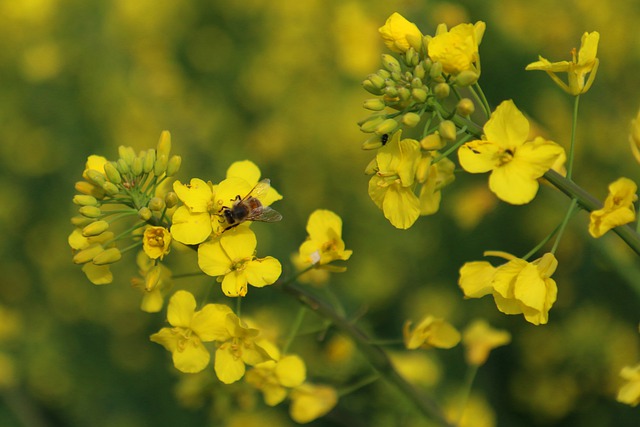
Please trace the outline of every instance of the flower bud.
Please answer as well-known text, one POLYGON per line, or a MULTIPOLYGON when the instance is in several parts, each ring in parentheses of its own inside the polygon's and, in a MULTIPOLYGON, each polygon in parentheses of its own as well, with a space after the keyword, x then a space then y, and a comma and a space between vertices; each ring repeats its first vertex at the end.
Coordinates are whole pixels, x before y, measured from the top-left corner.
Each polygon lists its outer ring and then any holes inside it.
POLYGON ((135 176, 139 176, 142 174, 143 168, 143 159, 139 157, 135 157, 133 160, 131 167, 132 174, 135 176))
POLYGON ((382 54, 382 63, 385 69, 393 73, 394 71, 399 72, 401 72, 401 67, 399 62, 396 58, 391 55, 387 54, 382 54))
POLYGON ((93 258, 93 264, 98 265, 104 265, 114 263, 120 260, 122 256, 120 250, 114 247, 105 250, 100 253, 93 258))
POLYGON ((145 276, 145 291, 150 292, 156 288, 159 283, 161 278, 161 274, 162 270, 160 265, 155 265, 149 270, 145 276))
POLYGON ((154 166, 154 173, 157 177, 161 175, 166 171, 167 167, 168 159, 166 155, 164 154, 159 154, 156 159, 154 166))
POLYGON ((373 158, 365 168, 364 173, 367 175, 372 175, 376 173, 378 169, 376 158, 373 158))
POLYGON ((87 195, 83 194, 81 195, 74 195, 73 199, 73 203, 77 205, 84 206, 97 206, 98 202, 96 198, 90 195, 87 195))
POLYGON ((387 134, 393 132, 398 126, 398 122, 394 119, 386 119, 375 128, 374 132, 378 135, 387 134))
POLYGON ((179 171, 181 164, 181 156, 177 155, 175 155, 170 158, 167 166, 166 175, 169 177, 173 176, 179 171))
POLYGON ((388 139, 388 134, 384 134, 380 136, 376 135, 372 136, 362 143, 361 149, 366 150, 372 150, 377 149, 383 146, 384 144, 382 140, 382 138, 388 139))
POLYGON ((97 199, 101 199, 104 198, 104 192, 101 187, 97 187, 89 182, 85 181, 76 182, 74 187, 77 192, 87 195, 91 195, 97 199))
POLYGON ((76 264, 84 264, 92 260, 96 256, 103 252, 104 248, 99 244, 95 244, 84 249, 75 254, 72 261, 76 264))
POLYGON ((414 69, 413 71, 413 75, 417 78, 419 78, 422 82, 426 75, 426 71, 424 67, 423 63, 419 63, 414 69))
POLYGON ((97 171, 92 169, 89 169, 85 171, 85 175, 88 181, 93 184, 99 187, 101 187, 106 181, 106 177, 101 173, 97 171))
POLYGON ((432 159, 431 156, 426 156, 421 158, 418 164, 416 171, 416 179, 419 183, 423 183, 427 180, 432 159))
POLYGON ((415 66, 419 63, 420 59, 418 54, 414 48, 410 47, 405 53, 404 58, 405 63, 410 67, 414 67, 415 66))
POLYGON ((122 180, 121 176, 113 162, 109 162, 105 163, 104 168, 107 179, 111 182, 115 184, 119 184, 123 181, 122 180))
POLYGON ((402 116, 402 123, 410 127, 414 127, 420 122, 421 118, 417 113, 413 112, 408 112, 402 116))
POLYGON ((449 84, 442 82, 444 83, 440 83, 436 84, 433 90, 436 97, 436 98, 440 99, 444 99, 448 97, 450 93, 450 88, 449 84))
POLYGON ((148 221, 152 216, 153 215, 151 210, 147 207, 143 207, 138 210, 138 216, 141 220, 146 221, 148 221))
POLYGON ((85 227, 86 225, 90 224, 95 221, 92 218, 88 218, 84 216, 78 215, 76 216, 71 217, 71 224, 77 227, 85 227))
POLYGON ((360 126, 362 132, 369 133, 373 132, 377 126, 381 124, 384 120, 385 119, 381 116, 371 116, 363 123, 360 126))
POLYGON ((422 88, 415 88, 411 90, 411 95, 416 101, 417 102, 421 103, 426 101, 428 94, 426 90, 422 88))
POLYGON ((124 159, 120 158, 117 162, 117 166, 116 164, 117 169, 121 175, 129 175, 131 170, 129 165, 124 159))
POLYGON ((384 76, 382 76, 378 74, 372 74, 368 76, 368 79, 375 88, 379 89, 383 89, 385 85, 385 80, 391 76, 386 72, 385 72, 384 76))
POLYGON ((147 206, 152 211, 158 212, 162 211, 165 207, 165 201, 160 197, 155 197, 151 198, 147 206))
POLYGON ((127 165, 131 166, 136 156, 135 152, 133 148, 129 146, 122 146, 122 145, 118 147, 118 149, 119 157, 124 160, 127 164, 127 165))
POLYGON ((436 62, 431 65, 431 66, 429 70, 429 76, 434 80, 438 80, 442 78, 442 74, 443 68, 442 64, 440 62, 436 62))
POLYGON ((364 101, 363 106, 365 109, 373 111, 380 111, 384 109, 386 105, 385 104, 381 99, 377 98, 371 98, 373 99, 368 99, 364 101))
POLYGON ((103 220, 99 220, 91 223, 86 226, 82 229, 82 235, 86 237, 96 236, 106 231, 109 227, 109 223, 103 220))
POLYGON ((391 80, 392 80, 397 83, 402 81, 403 79, 403 77, 401 73, 395 71, 391 73, 391 80))
POLYGON ((365 90, 370 93, 374 95, 382 95, 382 92, 383 93, 381 88, 377 88, 371 81, 367 79, 362 82, 362 85, 365 90))
POLYGON ((440 136, 439 133, 435 132, 424 137, 420 142, 421 148, 427 151, 439 150, 445 146, 444 142, 440 136))
POLYGON ((476 83, 479 79, 479 75, 475 72, 470 70, 464 70, 457 75, 455 79, 455 83, 457 86, 466 87, 476 83))
POLYGON ((83 206, 79 208, 79 213, 84 216, 88 218, 97 218, 103 215, 101 209, 95 206, 83 206))
POLYGON ((388 98, 394 98, 398 97, 398 89, 394 86, 396 85, 390 85, 386 87, 385 86, 384 93, 388 98))
POLYGON ((179 201, 179 199, 176 193, 172 191, 166 194, 164 200, 167 208, 170 209, 177 205, 179 201))
POLYGON ((103 186, 103 188, 106 194, 110 196, 113 196, 119 193, 119 189, 114 183, 110 182, 106 182, 103 186))
POLYGON ((456 106, 456 113, 462 116, 467 117, 474 113, 475 109, 475 106, 472 100, 468 98, 462 98, 458 103, 456 106))
POLYGON ((400 87, 399 89, 398 87, 398 95, 401 101, 406 101, 411 97, 411 93, 408 88, 404 87, 400 87))
POLYGON ((171 151, 171 135, 169 131, 163 130, 161 133, 159 141, 156 150, 156 157, 160 157, 161 155, 165 155, 168 159, 171 151))
POLYGON ((448 120, 443 120, 439 125, 439 133, 442 138, 448 141, 455 141, 456 137, 457 137, 456 132, 456 126, 452 121, 448 120))
POLYGON ((156 153, 154 149, 149 149, 146 153, 144 158, 143 167, 143 171, 146 175, 147 174, 154 170, 153 169, 156 157, 156 153))

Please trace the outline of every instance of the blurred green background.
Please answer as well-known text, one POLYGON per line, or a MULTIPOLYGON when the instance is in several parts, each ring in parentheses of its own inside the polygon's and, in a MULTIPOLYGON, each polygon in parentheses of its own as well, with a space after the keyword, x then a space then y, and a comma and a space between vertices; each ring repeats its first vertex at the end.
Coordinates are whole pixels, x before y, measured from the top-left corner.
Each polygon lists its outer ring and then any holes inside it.
MULTIPOLYGON (((163 325, 164 314, 149 315, 138 310, 139 294, 131 289, 129 279, 136 272, 132 256, 114 268, 116 279, 108 286, 94 287, 72 263, 67 240, 75 208, 70 201, 89 154, 115 159, 119 144, 140 150, 154 147, 163 128, 172 131, 173 151, 183 157, 180 181, 196 177, 219 182, 232 161, 251 158, 285 198, 275 206, 284 216, 282 223, 257 227, 260 254, 274 254, 290 273, 289 258, 306 236, 304 228, 308 214, 319 207, 333 210, 344 218, 344 240, 354 253, 346 273, 332 277, 330 285, 349 313, 364 313, 361 325, 383 338, 398 337, 405 319, 417 321, 427 313, 445 317, 460 329, 478 315, 514 334, 511 346, 496 350, 478 376, 474 401, 489 414, 477 417, 477 426, 640 426, 640 411, 614 402, 620 367, 640 362, 638 327, 640 302, 638 260, 613 235, 596 242, 586 236, 587 215, 577 215, 558 250, 558 299, 547 326, 534 327, 518 316, 502 316, 489 298, 464 301, 457 286, 457 271, 464 262, 481 259, 483 250, 504 250, 523 256, 562 220, 568 200, 545 188, 531 205, 516 207, 498 203, 486 191, 486 176, 461 176, 444 191, 440 213, 420 219, 408 232, 394 229, 369 199, 364 169, 373 154, 359 149, 363 136, 355 123, 368 114, 360 105, 369 96, 360 86, 361 79, 378 69, 382 45, 376 29, 396 10, 430 34, 438 23, 487 22, 487 30, 481 46, 482 86, 492 106, 512 98, 548 138, 568 146, 572 102, 544 73, 523 71, 540 54, 553 61, 568 59, 584 31, 600 31, 600 67, 594 86, 582 100, 574 178, 599 199, 605 197, 607 184, 622 175, 637 180, 639 165, 630 158, 627 138, 629 123, 640 106, 640 39, 637 27, 640 5, 637 1, 470 0, 466 1, 304 0, 182 1, 174 0, 0 0, 0 322, 0 426, 292 425, 283 407, 269 409, 239 386, 226 388, 216 385, 212 372, 180 380, 167 352, 147 339, 163 325), (239 408, 256 408, 260 418, 243 415, 239 408)), ((409 405, 380 381, 342 399, 333 413, 312 426, 420 426, 409 405), (404 418, 392 414, 409 406, 404 418)), ((346 387, 368 371, 367 364, 344 348, 335 332, 322 344, 312 336, 292 348, 306 358, 312 380, 346 387)), ((454 397, 464 378, 462 348, 420 355, 412 372, 443 402, 454 397)), ((290 302, 265 290, 250 289, 246 311, 279 321, 283 335, 293 315, 290 302)), ((212 279, 178 284, 182 287, 211 285, 212 279)))

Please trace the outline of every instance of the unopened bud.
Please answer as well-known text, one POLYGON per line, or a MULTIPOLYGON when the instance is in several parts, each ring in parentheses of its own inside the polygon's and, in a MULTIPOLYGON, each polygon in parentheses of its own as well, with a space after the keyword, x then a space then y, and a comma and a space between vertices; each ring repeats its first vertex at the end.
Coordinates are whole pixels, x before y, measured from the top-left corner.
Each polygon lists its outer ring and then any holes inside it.
POLYGON ((366 109, 373 111, 380 111, 384 109, 386 105, 385 104, 381 99, 377 98, 371 98, 373 99, 368 99, 364 101, 363 107, 366 109))
POLYGON ((398 122, 394 119, 386 119, 375 128, 374 132, 378 135, 387 134, 393 132, 398 126, 398 122))
POLYGON ((167 166, 166 175, 169 177, 173 176, 179 171, 181 164, 181 156, 177 155, 175 155, 170 158, 167 166))
POLYGON ((124 159, 120 158, 117 162, 117 166, 116 166, 121 175, 126 175, 130 174, 131 168, 130 170, 130 165, 124 159))
POLYGON ((106 182, 102 187, 107 195, 112 196, 113 196, 119 193, 119 189, 114 183, 110 182, 106 182))
POLYGON ((416 78, 419 78, 422 82, 426 75, 426 71, 424 67, 423 63, 419 63, 414 69, 413 74, 416 78))
POLYGON ((390 86, 386 86, 384 90, 384 94, 389 98, 394 98, 398 97, 398 88, 397 88, 393 85, 388 85, 390 86))
POLYGON ((143 167, 143 172, 147 174, 154 170, 153 169, 156 157, 156 153, 154 149, 149 149, 146 153, 144 158, 143 167))
POLYGON ((382 140, 383 137, 385 139, 385 143, 388 138, 388 134, 384 134, 380 136, 379 135, 375 135, 369 138, 365 141, 362 144, 361 148, 364 150, 372 150, 377 149, 383 146, 384 144, 382 140))
POLYGON ((466 87, 476 83, 479 77, 478 73, 470 70, 464 70, 457 75, 455 79, 455 83, 457 86, 466 87))
POLYGON ((96 236, 106 231, 109 227, 109 223, 103 220, 99 220, 93 222, 86 226, 82 230, 82 235, 86 237, 96 236))
POLYGON ((88 181, 93 184, 99 187, 100 187, 106 182, 106 178, 105 175, 97 171, 92 169, 89 169, 85 171, 85 175, 88 181))
POLYGON ((120 250, 114 247, 105 250, 94 257, 92 262, 96 265, 104 265, 114 263, 120 260, 122 256, 120 250))
POLYGON ((135 157, 133 160, 131 168, 132 174, 135 176, 139 176, 142 174, 143 168, 143 159, 139 157, 135 157))
POLYGON ((410 97, 411 96, 411 92, 408 88, 404 87, 400 87, 399 89, 398 87, 398 94, 399 98, 403 101, 407 101, 410 97))
POLYGON ((417 65, 418 64, 420 60, 419 56, 416 51, 413 47, 410 47, 405 53, 404 58, 405 62, 409 67, 413 67, 417 65))
POLYGON ((410 127, 414 127, 420 122, 421 118, 419 114, 412 112, 408 112, 402 116, 402 123, 410 127))
POLYGON ((101 209, 95 206, 83 206, 79 208, 79 213, 84 216, 88 218, 97 218, 103 215, 101 209))
POLYGON ((154 173, 157 177, 161 175, 166 171, 167 167, 168 159, 166 155, 162 154, 157 156, 154 166, 154 173))
POLYGON ((462 98, 458 103, 456 106, 456 113, 462 116, 467 117, 474 113, 475 109, 475 106, 472 100, 468 98, 462 98))
POLYGON ((71 224, 77 227, 84 227, 89 224, 95 221, 93 220, 95 219, 85 217, 85 216, 78 215, 76 216, 71 217, 71 224))
POLYGON ((87 195, 84 194, 80 195, 74 195, 73 199, 73 203, 77 205, 84 206, 95 206, 99 203, 98 202, 96 198, 90 195, 87 195))
POLYGON ((435 133, 430 134, 423 138, 420 142, 421 148, 427 151, 439 150, 445 146, 444 142, 440 136, 436 131, 435 133))
POLYGON ((168 209, 170 209, 177 205, 179 201, 179 199, 176 193, 171 191, 166 194, 164 200, 166 205, 168 209))
POLYGON ((371 175, 375 174, 378 169, 376 158, 373 158, 365 168, 364 173, 367 175, 371 175))
POLYGON ((162 155, 166 156, 168 159, 171 151, 171 135, 169 131, 165 130, 161 132, 159 141, 157 146, 156 153, 157 151, 156 157, 160 157, 162 155))
POLYGON ((147 207, 143 207, 138 210, 138 216, 141 220, 146 221, 148 221, 152 216, 153 215, 151 210, 147 207))
POLYGON ((416 100, 417 102, 421 103, 426 101, 428 95, 427 91, 423 88, 416 88, 412 89, 411 94, 412 98, 416 100))
POLYGON ((444 99, 448 97, 450 93, 450 88, 449 84, 442 82, 444 83, 440 83, 436 84, 433 90, 436 97, 436 98, 440 99, 444 99))
POLYGON ((156 197, 151 198, 147 206, 152 211, 160 212, 161 211, 165 208, 165 201, 161 198, 156 196, 156 197))
POLYGON ((371 116, 363 123, 360 126, 361 131, 366 133, 370 133, 374 131, 377 126, 381 124, 384 120, 385 119, 381 116, 371 116))
POLYGON ((161 274, 162 270, 160 265, 155 265, 148 271, 145 277, 145 291, 149 292, 155 289, 159 283, 161 278, 161 274))
POLYGON ((426 156, 421 158, 418 164, 416 171, 416 179, 419 183, 423 183, 427 180, 432 159, 431 156, 426 156))
POLYGON ((452 121, 448 120, 443 120, 439 125, 439 133, 442 138, 448 141, 455 141, 456 137, 456 126, 452 121))
POLYGON ((105 173, 109 181, 115 184, 119 184, 123 181, 122 180, 121 176, 113 162, 107 162, 104 166, 105 173))
POLYGON ((72 261, 76 264, 84 264, 92 260, 96 256, 105 250, 100 244, 96 244, 84 249, 75 254, 72 261))
POLYGON ((118 147, 118 149, 119 157, 124 160, 127 164, 127 165, 132 166, 133 164, 134 159, 136 158, 136 154, 133 148, 129 146, 122 146, 122 145, 118 147))
POLYGON ((436 62, 431 65, 429 72, 429 75, 432 79, 437 81, 441 79, 442 77, 443 66, 440 62, 436 62))
POLYGON ((385 69, 393 73, 394 71, 399 72, 401 72, 401 67, 399 62, 396 58, 391 55, 387 54, 383 54, 382 57, 382 63, 385 69))

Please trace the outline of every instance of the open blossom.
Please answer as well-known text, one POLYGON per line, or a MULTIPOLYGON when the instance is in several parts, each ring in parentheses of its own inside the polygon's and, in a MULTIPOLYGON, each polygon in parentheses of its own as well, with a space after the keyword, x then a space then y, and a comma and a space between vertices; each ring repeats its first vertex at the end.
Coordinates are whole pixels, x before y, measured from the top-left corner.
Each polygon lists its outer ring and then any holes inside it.
POLYGON ((531 141, 527 141, 529 130, 529 122, 512 101, 508 100, 501 103, 492 114, 490 118, 484 126, 484 134, 482 139, 468 142, 459 148, 458 153, 460 164, 467 172, 474 173, 492 172, 489 178, 489 188, 502 200, 516 205, 529 203, 536 195, 539 187, 538 180, 548 170, 553 166, 559 156, 563 155, 564 149, 554 142, 538 137, 531 141))
POLYGON ((429 349, 433 347, 447 349, 454 347, 460 342, 460 334, 451 324, 440 318, 428 315, 415 328, 411 329, 412 321, 405 322, 403 330, 404 342, 407 349, 411 350, 419 348, 429 349))
POLYGON ((465 349, 465 357, 467 362, 471 365, 479 366, 485 363, 491 350, 497 347, 508 344, 511 340, 511 334, 507 331, 494 329, 484 320, 478 319, 471 323, 463 332, 462 339, 465 349))
POLYGON ((442 63, 444 73, 456 75, 463 71, 471 71, 480 74, 480 60, 478 48, 482 40, 486 26, 485 22, 479 21, 474 24, 467 23, 458 25, 448 30, 446 25, 442 24, 438 26, 435 37, 431 38, 428 44, 428 55, 435 62, 442 63))
POLYGON ((298 355, 287 355, 277 360, 270 360, 256 364, 251 370, 246 373, 245 381, 262 391, 265 403, 270 406, 274 406, 283 401, 286 397, 289 389, 300 385, 306 380, 306 368, 303 360, 298 355))
POLYGON ((551 277, 557 266, 557 260, 553 254, 547 253, 531 263, 504 252, 485 252, 485 255, 499 256, 508 260, 506 264, 496 267, 485 261, 465 263, 460 270, 459 285, 467 298, 478 298, 492 293, 497 307, 500 311, 506 314, 523 314, 527 321, 535 325, 546 324, 548 320, 548 313, 557 297, 557 285, 551 277))
POLYGON ((405 53, 411 46, 419 53, 422 43, 423 35, 415 24, 407 20, 395 11, 387 20, 384 26, 379 28, 379 32, 387 48, 396 53, 405 53))
POLYGON ((620 375, 626 382, 618 391, 617 399, 619 402, 627 404, 631 406, 636 406, 640 404, 640 364, 633 366, 626 366, 621 370, 620 375))
POLYGON ((165 227, 154 227, 150 226, 145 229, 143 237, 143 249, 147 256, 152 259, 162 259, 165 255, 169 253, 171 240, 171 235, 165 227))
MULTIPOLYGON (((304 265, 317 265, 322 268, 333 261, 338 260, 347 261, 350 257, 353 251, 345 249, 345 244, 342 238, 342 221, 340 217, 332 211, 319 209, 313 212, 309 217, 306 229, 308 233, 308 238, 301 244, 299 252, 299 257, 304 265)), ((344 268, 337 267, 337 271, 344 271, 344 268)))
POLYGON ((627 178, 622 177, 609 185, 609 194, 605 200, 603 208, 591 212, 590 216, 589 233, 596 238, 600 237, 612 228, 632 222, 636 219, 634 203, 637 199, 637 186, 634 182, 627 178))
POLYGON ((528 64, 525 70, 539 70, 546 71, 549 76, 565 91, 575 96, 584 93, 589 90, 595 78, 599 63, 599 59, 596 57, 600 33, 594 31, 590 33, 585 32, 581 39, 581 46, 577 53, 575 48, 571 50, 572 57, 572 61, 562 61, 553 63, 540 56, 538 61, 528 64), (566 72, 568 76, 568 84, 561 80, 556 74, 566 72))
POLYGON ((308 423, 326 414, 334 408, 338 401, 338 392, 333 388, 326 385, 318 385, 305 383, 295 388, 290 393, 291 406, 290 404, 290 415, 293 420, 300 424, 308 423))

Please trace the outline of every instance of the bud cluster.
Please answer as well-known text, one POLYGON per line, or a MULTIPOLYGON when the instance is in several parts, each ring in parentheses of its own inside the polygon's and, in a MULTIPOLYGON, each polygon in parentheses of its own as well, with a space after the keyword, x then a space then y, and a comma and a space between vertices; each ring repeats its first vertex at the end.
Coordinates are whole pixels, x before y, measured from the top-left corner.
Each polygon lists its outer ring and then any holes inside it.
POLYGON ((115 243, 128 235, 140 241, 139 233, 134 236, 134 232, 145 225, 160 226, 170 226, 168 210, 178 205, 178 197, 172 192, 162 191, 161 184, 168 178, 176 174, 181 166, 181 156, 171 154, 171 137, 169 131, 163 131, 156 149, 150 149, 136 153, 132 147, 119 146, 119 159, 110 162, 103 157, 94 155, 89 157, 83 176, 84 180, 76 183, 75 188, 79 193, 74 196, 73 201, 78 207, 78 215, 72 217, 71 222, 76 228, 69 238, 69 243, 75 251, 73 261, 77 264, 83 264, 85 272, 92 282, 104 281, 107 269, 96 274, 95 266, 107 266, 121 259, 121 250, 117 248, 115 243), (135 218, 134 224, 130 224, 126 231, 116 236, 112 229, 113 223, 122 218, 135 218))

